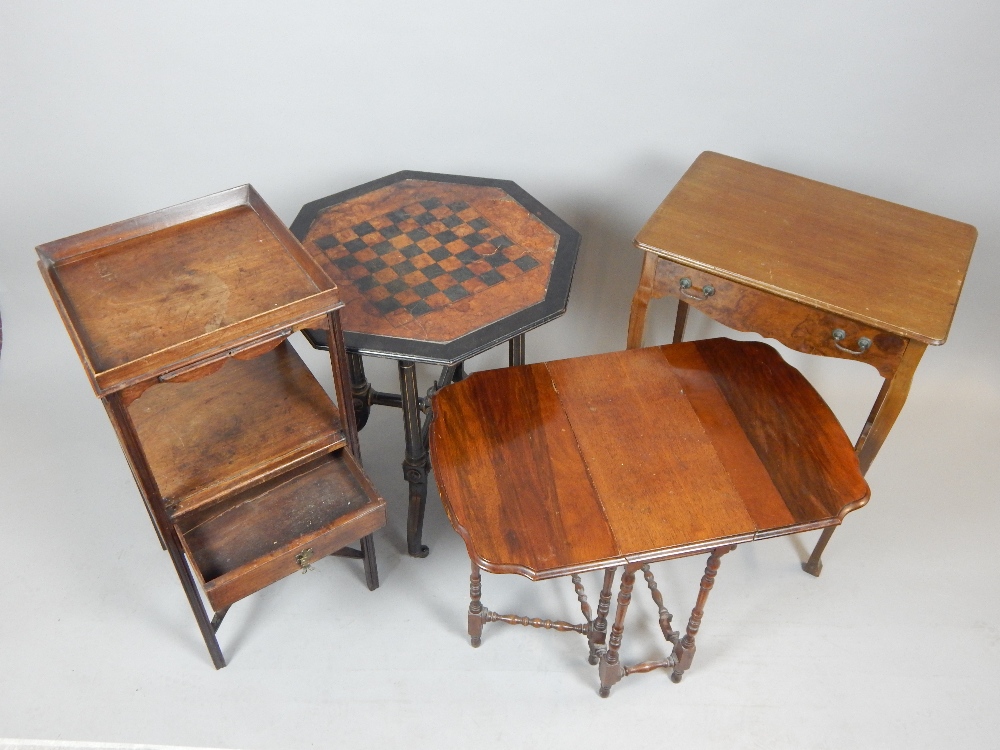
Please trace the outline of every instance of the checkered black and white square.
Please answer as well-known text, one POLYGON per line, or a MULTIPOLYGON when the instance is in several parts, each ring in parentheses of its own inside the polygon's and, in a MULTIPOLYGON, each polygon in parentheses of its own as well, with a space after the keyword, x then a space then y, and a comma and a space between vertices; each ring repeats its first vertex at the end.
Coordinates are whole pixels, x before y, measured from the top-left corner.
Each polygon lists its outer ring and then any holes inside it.
POLYGON ((357 289, 377 313, 399 325, 514 278, 539 266, 539 262, 464 201, 446 202, 432 198, 417 202, 335 233, 315 238, 313 244, 339 272, 340 276, 357 289))

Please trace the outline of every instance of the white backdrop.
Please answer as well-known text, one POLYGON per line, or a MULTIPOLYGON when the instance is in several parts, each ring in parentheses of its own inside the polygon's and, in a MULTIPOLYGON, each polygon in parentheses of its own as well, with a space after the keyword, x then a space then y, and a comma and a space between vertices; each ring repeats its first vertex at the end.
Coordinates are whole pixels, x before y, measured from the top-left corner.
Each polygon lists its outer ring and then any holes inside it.
MULTIPOLYGON (((1000 587, 992 551, 998 522, 996 448, 1000 415, 997 309, 1000 171, 1000 5, 980 0, 896 3, 883 0, 619 2, 56 2, 0 1, 0 519, 0 736, 268 748, 411 742, 415 746, 566 744, 659 738, 718 747, 992 746, 1000 726, 994 707, 1000 695, 1000 587), (232 665, 213 674, 169 564, 156 545, 120 451, 34 266, 37 244, 250 181, 287 223, 304 202, 404 168, 513 179, 575 227, 584 238, 568 314, 528 337, 528 361, 621 349, 640 258, 630 239, 698 153, 707 148, 974 224, 981 234, 948 345, 925 355, 907 408, 869 476, 875 500, 835 535, 822 579, 798 572, 798 558, 812 538, 755 545, 726 559, 707 617, 695 667, 680 687, 656 675, 631 678, 603 702, 569 635, 488 630, 479 652, 464 644, 465 554, 431 494, 427 536, 435 551, 423 562, 402 556, 405 506, 398 413, 380 411, 362 435, 367 468, 390 502, 391 526, 377 538, 383 586, 370 595, 344 560, 273 587, 234 609, 220 635, 232 665)), ((877 389, 877 376, 840 363, 792 355, 854 433, 877 389)), ((485 583, 487 604, 562 617, 559 588, 490 576, 485 583)), ((691 604, 700 561, 665 572, 679 618, 691 604)), ((672 309, 661 302, 646 341, 666 340, 672 309)), ((369 366, 382 389, 393 386, 392 363, 369 366)), ((471 369, 499 365, 506 355, 495 351, 472 362, 471 369)), ((694 319, 691 335, 721 333, 704 319, 694 319)))

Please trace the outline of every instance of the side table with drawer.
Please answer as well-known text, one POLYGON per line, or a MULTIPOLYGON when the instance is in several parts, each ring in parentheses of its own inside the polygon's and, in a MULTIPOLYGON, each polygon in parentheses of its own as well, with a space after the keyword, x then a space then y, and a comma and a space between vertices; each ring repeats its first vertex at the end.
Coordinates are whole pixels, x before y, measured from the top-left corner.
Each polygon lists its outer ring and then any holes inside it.
POLYGON ((95 391, 103 401, 164 549, 169 553, 216 668, 226 664, 215 634, 231 604, 329 554, 363 559, 369 589, 379 586, 371 533, 385 525, 385 504, 361 469, 339 313, 339 291, 254 190, 248 185, 39 246, 40 268, 95 391), (323 329, 329 336, 336 404, 327 394, 285 339, 306 327, 323 329), (209 616, 198 590, 199 582, 215 615, 209 616), (346 546, 360 540, 360 551, 346 546))
MULTIPOLYGON (((669 295, 679 299, 673 342, 681 342, 689 306, 736 330, 758 332, 800 352, 862 361, 875 367, 885 380, 854 449, 863 473, 868 470, 904 405, 915 370, 927 346, 945 343, 978 233, 969 225, 712 152, 701 154, 635 237, 635 245, 645 252, 641 278, 632 302, 627 348, 641 348, 649 300, 669 295)), ((818 577, 822 568, 821 556, 836 526, 826 528, 803 569, 818 577)))

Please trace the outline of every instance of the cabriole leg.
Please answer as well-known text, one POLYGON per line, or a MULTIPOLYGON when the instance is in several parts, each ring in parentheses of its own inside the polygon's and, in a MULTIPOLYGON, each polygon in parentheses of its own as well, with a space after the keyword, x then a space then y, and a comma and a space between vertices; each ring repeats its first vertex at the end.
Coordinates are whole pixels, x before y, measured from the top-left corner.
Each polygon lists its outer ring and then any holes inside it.
POLYGON ((809 558, 806 562, 802 563, 802 567, 805 572, 817 577, 821 574, 823 565, 821 557, 837 526, 830 526, 823 529, 820 537, 809 558))
POLYGON ((657 256, 649 252, 645 252, 643 258, 643 266, 639 283, 632 300, 626 345, 628 349, 640 348, 642 346, 648 305, 651 298, 656 274, 657 256))

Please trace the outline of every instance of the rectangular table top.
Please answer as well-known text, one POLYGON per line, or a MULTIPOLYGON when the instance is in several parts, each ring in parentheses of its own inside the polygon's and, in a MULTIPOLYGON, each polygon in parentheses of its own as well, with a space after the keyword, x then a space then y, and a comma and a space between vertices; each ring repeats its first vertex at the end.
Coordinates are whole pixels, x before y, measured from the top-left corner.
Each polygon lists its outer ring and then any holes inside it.
POLYGON ((836 524, 846 513, 864 504, 869 494, 850 442, 828 407, 802 376, 766 344, 715 339, 480 372, 441 390, 434 398, 430 443, 435 474, 447 514, 477 561, 490 572, 515 572, 537 579, 620 564, 667 559, 722 545, 836 524))
POLYGON ((251 186, 247 185, 39 246, 42 272, 98 395, 116 391, 137 380, 244 343, 283 327, 324 314, 340 305, 337 289, 251 186))
POLYGON ((978 233, 969 225, 712 152, 704 152, 696 160, 634 239, 639 248, 756 288, 932 345, 945 342, 978 233))

